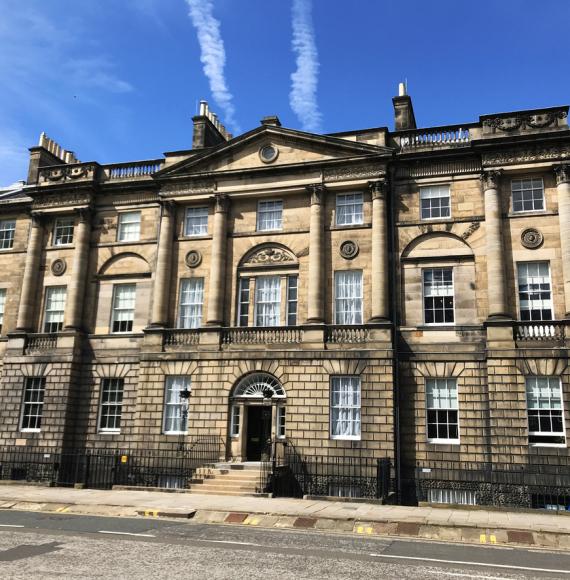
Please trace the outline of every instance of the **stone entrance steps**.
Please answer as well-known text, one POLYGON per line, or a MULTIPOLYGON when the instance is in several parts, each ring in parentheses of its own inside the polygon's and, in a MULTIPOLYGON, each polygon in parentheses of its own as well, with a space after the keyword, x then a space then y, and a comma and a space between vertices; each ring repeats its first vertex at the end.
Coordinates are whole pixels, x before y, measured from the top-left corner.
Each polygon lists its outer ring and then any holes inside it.
POLYGON ((209 466, 205 466, 201 467, 196 471, 195 476, 191 481, 190 493, 212 495, 255 496, 265 496, 268 494, 261 494, 257 493, 257 488, 259 484, 260 472, 260 465, 257 463, 249 463, 233 464, 222 463, 209 466))

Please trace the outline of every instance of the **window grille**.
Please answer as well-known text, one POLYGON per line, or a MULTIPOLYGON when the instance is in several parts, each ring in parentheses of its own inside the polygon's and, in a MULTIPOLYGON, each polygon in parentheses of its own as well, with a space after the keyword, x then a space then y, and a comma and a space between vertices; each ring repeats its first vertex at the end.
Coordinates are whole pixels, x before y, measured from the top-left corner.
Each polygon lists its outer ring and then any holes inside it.
POLYGON ((73 243, 74 225, 74 218, 63 218, 56 220, 54 228, 53 245, 58 246, 67 245, 73 243))
POLYGON ((190 279, 185 279, 181 281, 179 311, 179 328, 197 328, 201 326, 202 322, 202 312, 204 296, 204 278, 192 278, 190 279))
POLYGON ((55 287, 47 287, 46 290, 45 304, 44 321, 44 333, 54 333, 59 332, 63 329, 64 314, 66 298, 66 287, 60 286, 55 287))
POLYGON ((45 383, 46 379, 42 377, 25 377, 21 429, 23 431, 40 431, 42 419, 45 390, 45 383))
POLYGON ((544 210, 544 187, 542 178, 529 178, 527 179, 515 179, 511 181, 512 206, 513 212, 517 213, 522 212, 540 211, 544 210))
POLYGON ((112 322, 112 333, 132 332, 135 310, 136 288, 136 284, 121 284, 114 287, 112 322))
POLYGON ((349 194, 339 194, 336 198, 336 225, 355 225, 363 223, 363 197, 362 193, 353 193, 349 194))
POLYGON ((120 432, 123 400, 124 380, 121 378, 103 378, 101 385, 101 394, 100 415, 99 430, 103 432, 120 432))
POLYGON ((15 221, 8 220, 0 221, 0 250, 9 249, 13 247, 16 223, 15 221))
POLYGON ((187 432, 188 412, 189 401, 180 396, 183 391, 190 391, 191 385, 191 381, 190 377, 184 376, 169 376, 166 378, 165 391, 164 428, 164 434, 182 434, 187 432))
POLYGON ((362 315, 363 306, 362 271, 341 271, 335 273, 335 324, 347 325, 358 324, 362 324, 363 314, 362 315))
POLYGON ((518 274, 520 318, 524 321, 532 321, 553 320, 553 314, 549 262, 525 262, 527 263, 517 263, 518 274))
POLYGON ((124 212, 119 214, 118 233, 118 241, 124 242, 131 241, 140 241, 141 211, 134 211, 132 212, 124 212))
POLYGON ((331 437, 334 439, 360 439, 361 431, 361 386, 359 377, 351 376, 339 376, 331 378, 331 437))
POLYGON ((255 316, 256 326, 280 326, 281 283, 281 276, 261 276, 256 278, 255 291, 255 316))
POLYGON ((282 228, 283 201, 262 201, 258 203, 257 222, 257 230, 262 231, 281 230, 282 228))
POLYGON ((187 207, 185 221, 185 236, 193 236, 208 235, 208 207, 193 207, 188 209, 187 207))
POLYGON ((451 216, 450 197, 450 189, 449 185, 432 185, 434 186, 421 187, 420 190, 421 219, 435 219, 448 218, 451 216))
POLYGON ((423 269, 424 324, 454 324, 454 298, 453 275, 451 268, 423 269))
POLYGON ((565 444, 565 436, 561 384, 559 377, 542 377, 535 376, 526 378, 526 386, 529 432, 529 444, 565 444))
POLYGON ((458 414, 458 400, 457 383, 456 379, 426 379, 427 432, 428 439, 432 442, 459 442, 458 414))

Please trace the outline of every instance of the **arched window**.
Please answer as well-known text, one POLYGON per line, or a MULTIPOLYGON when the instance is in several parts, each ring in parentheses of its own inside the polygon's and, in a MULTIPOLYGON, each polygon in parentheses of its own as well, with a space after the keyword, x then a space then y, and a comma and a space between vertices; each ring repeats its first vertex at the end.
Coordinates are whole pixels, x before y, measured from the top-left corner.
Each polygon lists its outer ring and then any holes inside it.
POLYGON ((238 270, 237 309, 236 322, 238 326, 274 327, 279 326, 293 326, 297 324, 298 286, 298 261, 295 255, 287 248, 279 244, 262 244, 249 251, 240 262, 238 270))
POLYGON ((261 399, 265 398, 278 399, 286 399, 286 394, 283 388, 277 379, 271 375, 266 373, 252 373, 242 378, 236 386, 233 395, 233 399, 261 399))

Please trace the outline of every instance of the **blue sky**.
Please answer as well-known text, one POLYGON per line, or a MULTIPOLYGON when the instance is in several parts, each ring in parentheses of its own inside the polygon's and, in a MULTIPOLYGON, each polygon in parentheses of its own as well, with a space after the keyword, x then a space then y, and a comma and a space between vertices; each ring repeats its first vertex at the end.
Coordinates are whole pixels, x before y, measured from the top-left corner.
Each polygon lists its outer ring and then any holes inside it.
POLYGON ((42 130, 84 161, 115 162, 158 157, 165 151, 190 148, 195 105, 205 97, 231 131, 254 129, 263 116, 277 114, 285 127, 331 132, 376 126, 392 126, 392 98, 400 81, 406 78, 420 126, 469 122, 486 113, 570 103, 569 92, 567 24, 570 20, 570 1, 564 0, 271 0, 0 0, 0 79, 0 186, 26 177, 27 148, 35 144, 42 130), (210 65, 206 76, 201 56, 210 65))

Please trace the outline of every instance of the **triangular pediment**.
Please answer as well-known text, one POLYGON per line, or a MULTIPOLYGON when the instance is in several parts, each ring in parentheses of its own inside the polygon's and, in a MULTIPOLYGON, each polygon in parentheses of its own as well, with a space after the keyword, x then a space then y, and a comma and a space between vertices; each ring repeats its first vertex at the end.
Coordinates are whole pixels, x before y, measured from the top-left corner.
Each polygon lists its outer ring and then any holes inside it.
POLYGON ((330 160, 364 158, 372 156, 390 156, 392 152, 390 148, 347 140, 336 137, 312 134, 275 126, 262 126, 239 137, 188 159, 179 162, 156 173, 155 178, 164 178, 195 174, 228 171, 242 171, 330 161, 330 160), (273 148, 274 157, 266 154, 272 152, 269 148, 273 148))

